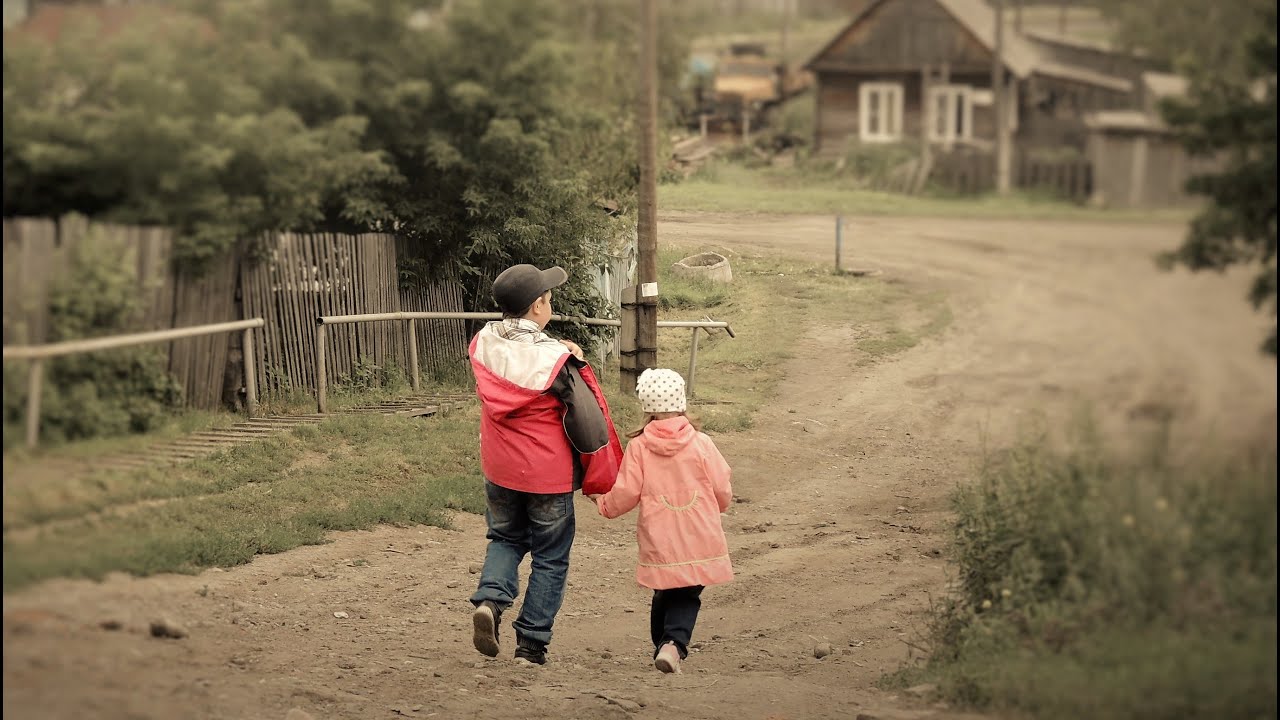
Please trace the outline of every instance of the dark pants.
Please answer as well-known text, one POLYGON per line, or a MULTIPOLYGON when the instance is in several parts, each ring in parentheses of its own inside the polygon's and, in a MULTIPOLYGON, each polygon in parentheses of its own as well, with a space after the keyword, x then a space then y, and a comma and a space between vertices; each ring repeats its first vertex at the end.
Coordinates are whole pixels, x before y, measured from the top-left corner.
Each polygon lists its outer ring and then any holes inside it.
POLYGON ((703 590, 703 585, 662 590, 655 590, 651 607, 651 636, 655 647, 654 656, 666 642, 674 642, 682 659, 687 658, 687 649, 701 604, 700 595, 703 590))
POLYGON ((518 643, 541 649, 550 643, 553 623, 562 603, 568 574, 570 551, 575 535, 573 493, 551 494, 536 494, 510 490, 486 481, 488 538, 489 542, 478 588, 470 600, 476 606, 487 600, 493 602, 501 612, 510 607, 518 593, 518 568, 525 555, 531 554, 531 571, 521 612, 514 624, 518 643))

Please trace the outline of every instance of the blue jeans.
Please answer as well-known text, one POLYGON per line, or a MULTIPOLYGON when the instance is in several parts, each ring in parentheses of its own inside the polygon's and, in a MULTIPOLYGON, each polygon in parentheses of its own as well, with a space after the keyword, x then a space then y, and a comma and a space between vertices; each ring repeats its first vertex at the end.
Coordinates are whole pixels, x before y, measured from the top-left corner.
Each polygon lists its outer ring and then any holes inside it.
POLYGON ((553 623, 562 604, 569 566, 570 551, 575 535, 573 492, 557 494, 536 494, 511 490, 486 481, 488 539, 489 543, 478 589, 471 599, 474 606, 491 600, 501 612, 510 607, 518 593, 518 568, 525 555, 531 554, 531 571, 521 612, 514 624, 518 643, 542 649, 550 643, 553 623))

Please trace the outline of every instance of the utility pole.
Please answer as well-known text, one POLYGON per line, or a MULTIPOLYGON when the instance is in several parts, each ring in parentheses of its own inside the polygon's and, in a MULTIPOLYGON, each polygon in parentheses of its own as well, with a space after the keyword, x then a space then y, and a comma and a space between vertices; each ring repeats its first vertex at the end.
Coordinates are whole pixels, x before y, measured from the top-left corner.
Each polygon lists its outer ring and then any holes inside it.
POLYGON ((1005 80, 1004 55, 1004 0, 994 0, 995 20, 995 37, 991 77, 993 96, 993 108, 996 115, 996 189, 998 194, 1007 195, 1010 191, 1010 147, 1008 94, 1005 80))
POLYGON ((640 95, 638 105, 640 135, 639 142, 640 184, 638 190, 638 258, 637 287, 624 290, 624 336, 631 325, 634 329, 634 344, 630 347, 632 358, 627 358, 628 344, 624 337, 620 381, 622 391, 634 394, 637 377, 645 370, 656 366, 657 336, 657 263, 656 198, 657 160, 657 23, 656 0, 640 0, 640 95), (634 309, 634 321, 628 324, 626 316, 628 300, 634 309))

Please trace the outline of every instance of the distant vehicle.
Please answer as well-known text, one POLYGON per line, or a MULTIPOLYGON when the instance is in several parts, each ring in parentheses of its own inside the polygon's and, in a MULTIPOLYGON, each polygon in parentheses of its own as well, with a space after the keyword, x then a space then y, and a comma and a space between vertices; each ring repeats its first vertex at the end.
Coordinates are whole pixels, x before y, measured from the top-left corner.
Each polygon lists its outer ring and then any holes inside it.
POLYGON ((709 126, 730 126, 741 132, 744 119, 751 129, 767 125, 769 112, 783 102, 807 90, 812 85, 812 78, 808 73, 787 67, 769 58, 763 45, 756 43, 733 43, 717 59, 713 68, 709 68, 706 57, 695 58, 694 66, 702 70, 701 77, 710 76, 710 88, 704 80, 697 88, 696 112, 691 124, 696 127, 705 115, 709 126))

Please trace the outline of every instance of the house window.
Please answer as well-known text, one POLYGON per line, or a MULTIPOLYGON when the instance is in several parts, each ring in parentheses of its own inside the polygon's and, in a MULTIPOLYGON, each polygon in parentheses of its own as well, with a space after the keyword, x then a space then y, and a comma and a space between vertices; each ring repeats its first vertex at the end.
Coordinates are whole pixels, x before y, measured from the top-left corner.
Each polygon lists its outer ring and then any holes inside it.
POLYGON ((973 111, 972 89, 968 86, 956 85, 943 85, 930 88, 930 104, 929 137, 931 141, 949 145, 956 142, 964 142, 972 139, 973 111))
POLYGON ((860 139, 866 142, 892 142, 900 139, 902 132, 903 98, 903 88, 901 84, 893 83, 863 83, 859 90, 859 117, 860 139))

